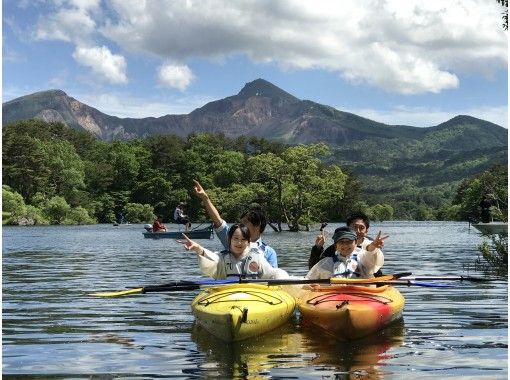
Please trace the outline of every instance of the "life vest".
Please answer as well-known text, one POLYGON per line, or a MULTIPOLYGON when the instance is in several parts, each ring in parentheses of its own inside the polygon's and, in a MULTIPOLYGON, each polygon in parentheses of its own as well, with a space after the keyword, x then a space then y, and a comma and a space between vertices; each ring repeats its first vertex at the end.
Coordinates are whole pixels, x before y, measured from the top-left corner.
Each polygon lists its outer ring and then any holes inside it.
POLYGON ((332 257, 334 265, 333 273, 332 277, 338 277, 349 278, 355 277, 357 278, 362 276, 359 272, 357 258, 357 254, 354 254, 348 259, 345 262, 339 259, 337 253, 332 257))
POLYGON ((256 278, 260 277, 262 273, 261 269, 262 267, 260 263, 261 255, 259 248, 252 247, 248 252, 246 256, 240 261, 236 260, 234 256, 227 250, 221 252, 223 259, 225 267, 225 272, 227 277, 256 278))

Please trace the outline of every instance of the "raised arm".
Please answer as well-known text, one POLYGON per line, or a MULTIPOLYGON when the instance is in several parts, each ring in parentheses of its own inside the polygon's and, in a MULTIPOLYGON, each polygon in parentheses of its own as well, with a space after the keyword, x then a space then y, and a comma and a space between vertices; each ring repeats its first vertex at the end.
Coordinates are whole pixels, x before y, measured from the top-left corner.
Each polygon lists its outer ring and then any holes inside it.
POLYGON ((202 202, 205 208, 208 215, 211 219, 213 223, 216 228, 220 227, 222 225, 223 221, 218 211, 199 182, 193 179, 194 184, 195 184, 194 188, 195 194, 202 202))

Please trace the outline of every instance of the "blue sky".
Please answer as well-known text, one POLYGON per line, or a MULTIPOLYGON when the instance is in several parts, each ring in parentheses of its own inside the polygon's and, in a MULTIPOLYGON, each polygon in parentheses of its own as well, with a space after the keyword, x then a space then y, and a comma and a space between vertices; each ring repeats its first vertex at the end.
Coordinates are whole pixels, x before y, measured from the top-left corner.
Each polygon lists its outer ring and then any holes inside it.
POLYGON ((109 0, 3 0, 2 9, 3 30, 2 102, 38 91, 59 88, 76 99, 110 115, 136 118, 187 113, 211 101, 236 94, 248 82, 262 77, 301 99, 307 99, 388 124, 400 124, 424 127, 436 125, 460 114, 466 114, 493 122, 507 128, 508 100, 508 50, 507 33, 501 27, 501 7, 496 0, 362 0, 213 0, 109 0))

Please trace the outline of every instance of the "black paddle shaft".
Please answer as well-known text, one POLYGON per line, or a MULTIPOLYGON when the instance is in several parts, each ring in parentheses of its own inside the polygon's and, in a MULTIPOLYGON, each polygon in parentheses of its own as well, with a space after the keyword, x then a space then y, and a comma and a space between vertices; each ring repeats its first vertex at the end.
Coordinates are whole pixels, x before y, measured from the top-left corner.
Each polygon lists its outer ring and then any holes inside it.
POLYGON ((168 284, 164 284, 166 285, 161 285, 149 286, 143 287, 142 293, 158 292, 175 291, 179 291, 196 290, 201 288, 201 285, 197 284, 174 284, 176 285, 168 284))

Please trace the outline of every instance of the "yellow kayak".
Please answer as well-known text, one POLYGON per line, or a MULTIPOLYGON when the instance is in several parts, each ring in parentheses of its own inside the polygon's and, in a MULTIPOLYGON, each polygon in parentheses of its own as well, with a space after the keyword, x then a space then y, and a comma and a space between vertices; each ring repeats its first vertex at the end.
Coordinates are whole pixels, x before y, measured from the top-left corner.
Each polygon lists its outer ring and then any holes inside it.
POLYGON ((399 291, 392 286, 372 287, 345 285, 337 285, 335 286, 322 286, 315 290, 308 290, 301 293, 298 299, 298 307, 303 319, 303 324, 312 324, 320 327, 339 340, 349 340, 361 338, 374 333, 384 328, 394 321, 402 317, 405 300, 399 291))
POLYGON ((242 340, 265 333, 285 323, 293 314, 295 307, 295 299, 278 286, 272 286, 252 284, 235 284, 205 289, 192 301, 192 311, 198 323, 211 334, 225 341, 237 341, 242 340))

